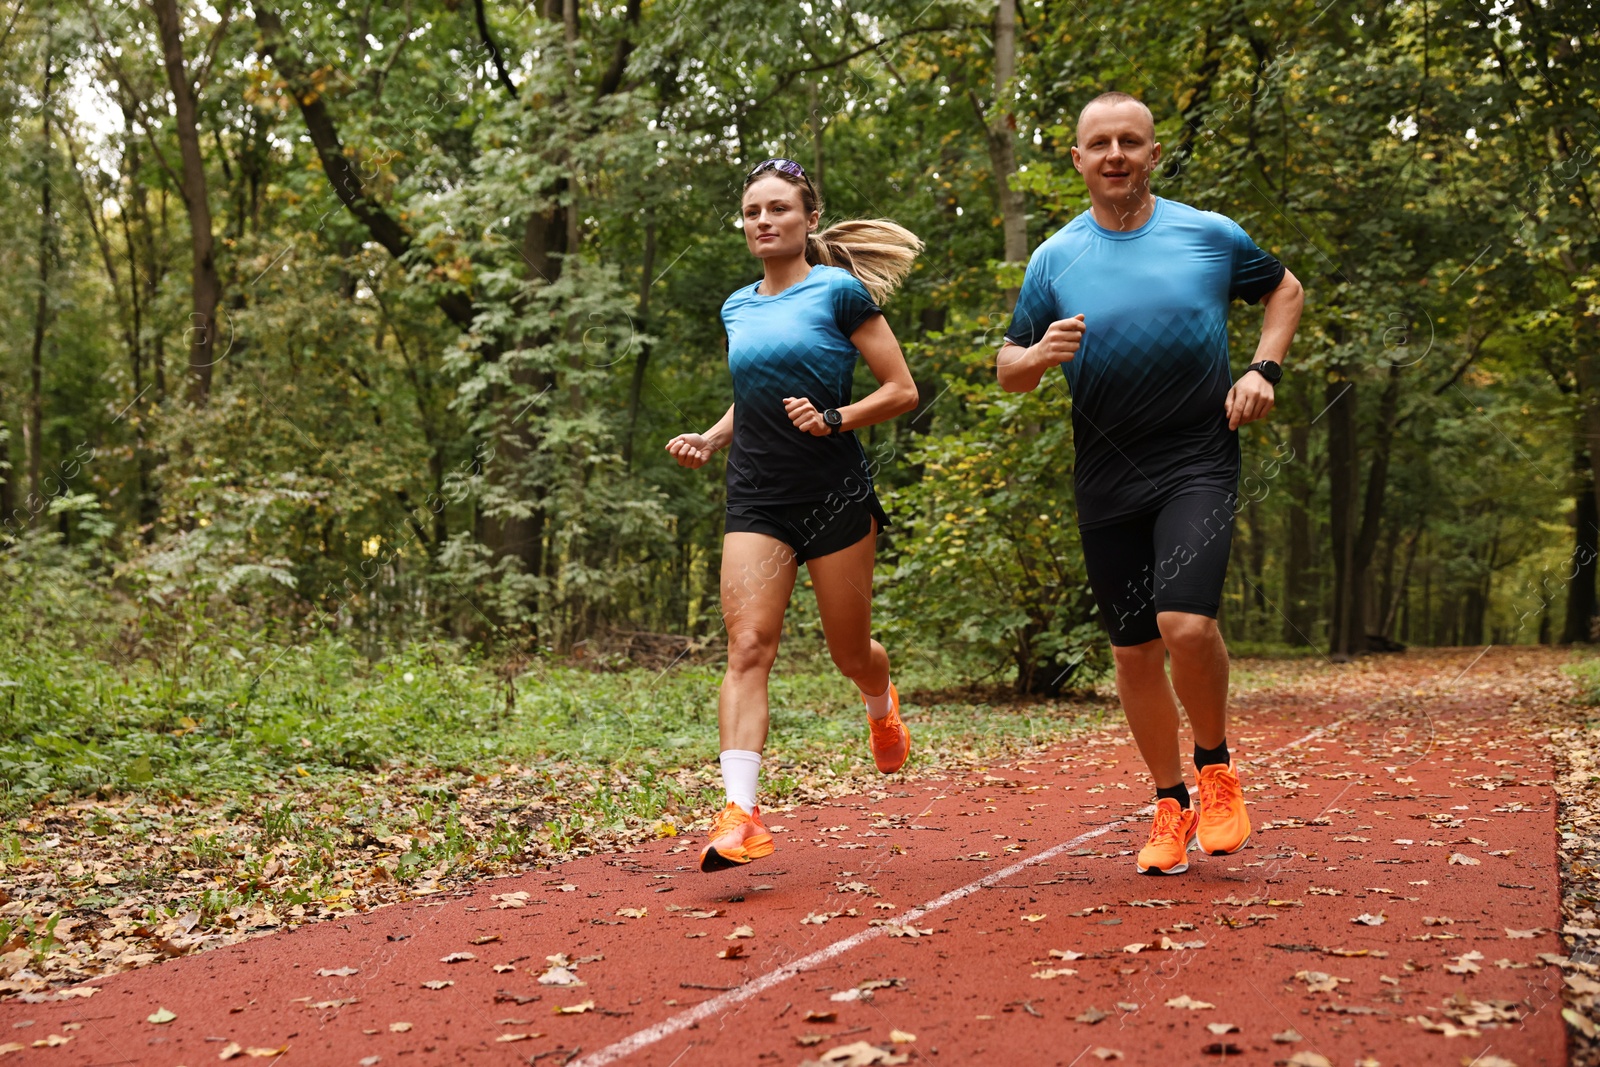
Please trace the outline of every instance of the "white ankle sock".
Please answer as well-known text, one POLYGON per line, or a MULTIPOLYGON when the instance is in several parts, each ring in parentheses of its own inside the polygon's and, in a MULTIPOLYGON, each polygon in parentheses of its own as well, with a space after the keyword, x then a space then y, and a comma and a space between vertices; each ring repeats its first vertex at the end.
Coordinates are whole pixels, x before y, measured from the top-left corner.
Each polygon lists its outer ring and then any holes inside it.
POLYGON ((891 690, 893 686, 886 686, 883 692, 875 696, 862 692, 869 718, 877 720, 886 716, 892 709, 891 690))
POLYGON ((720 753, 721 768, 727 799, 738 805, 747 813, 752 812, 756 805, 759 774, 762 758, 759 752, 744 750, 726 750, 720 753))

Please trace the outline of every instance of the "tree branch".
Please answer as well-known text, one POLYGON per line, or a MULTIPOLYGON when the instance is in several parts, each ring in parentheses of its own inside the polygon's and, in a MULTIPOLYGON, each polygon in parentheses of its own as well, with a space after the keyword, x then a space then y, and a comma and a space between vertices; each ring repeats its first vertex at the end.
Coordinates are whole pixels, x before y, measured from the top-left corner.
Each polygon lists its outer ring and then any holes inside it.
MULTIPOLYGON (((358 171, 346 154, 337 129, 322 95, 312 87, 308 71, 297 57, 280 47, 284 42, 284 31, 278 15, 258 1, 254 6, 257 24, 263 35, 262 52, 284 76, 287 86, 297 103, 326 175, 340 200, 366 229, 373 239, 397 259, 403 259, 412 247, 412 236, 367 190, 358 171)), ((456 291, 441 294, 436 302, 444 314, 463 330, 471 327, 475 314, 472 302, 464 293, 456 291)))
POLYGON ((509 76, 502 60, 501 50, 492 37, 485 13, 484 0, 474 0, 475 21, 480 37, 492 60, 499 81, 513 99, 519 99, 518 91, 509 76))

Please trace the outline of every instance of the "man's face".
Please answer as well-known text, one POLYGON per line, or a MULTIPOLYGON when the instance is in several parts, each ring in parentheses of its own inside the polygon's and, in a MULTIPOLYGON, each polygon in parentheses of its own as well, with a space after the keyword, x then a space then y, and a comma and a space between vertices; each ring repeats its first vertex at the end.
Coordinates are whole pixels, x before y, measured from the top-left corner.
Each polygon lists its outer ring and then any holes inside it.
POLYGON ((1150 174, 1160 158, 1161 145, 1154 140, 1153 125, 1145 108, 1131 101, 1091 105, 1082 117, 1072 151, 1074 165, 1084 177, 1093 201, 1118 202, 1142 198, 1148 193, 1150 174))

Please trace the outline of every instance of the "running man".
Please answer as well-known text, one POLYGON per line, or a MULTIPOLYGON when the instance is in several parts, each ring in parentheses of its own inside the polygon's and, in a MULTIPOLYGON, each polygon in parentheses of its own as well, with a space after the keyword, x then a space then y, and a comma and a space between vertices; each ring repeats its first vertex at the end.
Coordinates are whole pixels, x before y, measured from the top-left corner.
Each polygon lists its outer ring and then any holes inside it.
POLYGON ((719 695, 720 758, 727 803, 716 817, 699 866, 710 873, 769 855, 775 847, 757 806, 759 773, 769 722, 768 683, 800 562, 808 568, 826 641, 836 667, 857 685, 865 705, 871 754, 881 773, 899 771, 911 748, 885 649, 871 637, 871 591, 877 532, 890 524, 873 488, 870 465, 854 431, 897 417, 915 408, 919 395, 901 349, 878 305, 900 284, 923 245, 915 235, 888 220, 844 220, 818 233, 821 203, 801 164, 780 158, 762 161, 746 177, 742 199, 743 232, 750 252, 762 262, 763 278, 729 295, 722 309, 735 402, 706 433, 681 433, 665 446, 683 467, 697 468, 728 445, 726 522, 721 573, 721 601, 728 640, 728 667, 719 695), (880 384, 869 395, 851 403, 852 376, 860 357, 880 384))
POLYGON ((1075 494, 1088 580, 1113 645, 1117 690, 1137 746, 1154 780, 1157 802, 1150 838, 1135 860, 1140 874, 1176 874, 1187 870, 1187 852, 1196 838, 1204 852, 1221 856, 1243 848, 1252 830, 1225 734, 1229 657, 1216 621, 1230 549, 1240 467, 1237 427, 1267 417, 1304 302, 1300 282, 1230 219, 1153 195, 1149 179, 1161 156, 1150 110, 1133 96, 1110 91, 1091 100, 1080 114, 1072 158, 1089 191, 1091 207, 1035 250, 997 361, 998 381, 1007 392, 1033 391, 1050 368, 1061 366, 1072 396, 1075 494), (1229 367, 1227 313, 1232 298, 1266 305, 1254 363, 1234 382, 1229 367), (1180 759, 1178 703, 1192 725, 1199 794, 1199 814, 1193 810, 1180 759))

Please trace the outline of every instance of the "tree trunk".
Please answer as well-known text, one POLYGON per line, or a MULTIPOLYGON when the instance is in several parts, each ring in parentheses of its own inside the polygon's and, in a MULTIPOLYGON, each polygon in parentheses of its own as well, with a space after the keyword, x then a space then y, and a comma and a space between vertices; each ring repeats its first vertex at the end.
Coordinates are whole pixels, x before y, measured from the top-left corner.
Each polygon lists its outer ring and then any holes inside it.
MULTIPOLYGON (((1028 258, 1025 194, 1012 188, 1012 179, 1016 173, 1015 144, 1016 119, 1010 103, 1015 92, 1016 28, 1016 0, 1000 0, 995 20, 994 87, 992 104, 986 111, 974 97, 973 103, 980 120, 984 122, 986 137, 1002 220, 1004 259, 1009 263, 1024 263, 1028 258)), ((1004 296, 1007 311, 1013 309, 1018 293, 1018 288, 1007 287, 1004 296)))
POLYGON ((813 166, 810 175, 819 200, 826 204, 824 192, 825 160, 823 137, 824 118, 820 111, 818 86, 815 80, 807 79, 806 84, 808 96, 809 122, 811 130, 813 146, 813 166))
POLYGON ((1575 507, 1574 522, 1574 549, 1570 562, 1570 577, 1562 639, 1562 643, 1589 643, 1592 639, 1592 620, 1596 603, 1596 556, 1600 549, 1600 511, 1597 506, 1592 484, 1593 476, 1587 456, 1582 450, 1575 453, 1573 466, 1575 507))
POLYGON ((651 353, 649 342, 643 338, 649 327, 649 302, 656 251, 656 231, 653 213, 647 211, 644 232, 644 245, 637 310, 635 332, 640 338, 629 391, 628 406, 628 419, 623 444, 624 466, 631 471, 633 463, 633 446, 642 404, 642 392, 651 353))
POLYGON ((24 425, 24 442, 27 459, 30 495, 29 509, 36 512, 45 506, 42 485, 42 416, 43 404, 42 381, 43 349, 49 311, 48 300, 53 231, 53 211, 50 169, 51 141, 50 125, 53 77, 53 21, 48 25, 41 116, 41 144, 40 167, 41 209, 38 245, 37 293, 29 369, 30 390, 27 419, 24 425))
POLYGON ((1359 580, 1355 561, 1357 508, 1359 485, 1359 462, 1356 437, 1357 383, 1331 375, 1327 384, 1328 455, 1329 459, 1331 554, 1334 566, 1333 598, 1330 631, 1330 651, 1335 657, 1347 658, 1361 651, 1360 622, 1363 615, 1360 594, 1364 583, 1359 580))
MULTIPOLYGON (((1311 646, 1310 633, 1314 617, 1310 502, 1314 487, 1308 470, 1298 470, 1290 485, 1288 513, 1288 549, 1285 567, 1284 597, 1286 602, 1283 640, 1292 646, 1311 646)), ((1308 422, 1297 420, 1290 428, 1290 442, 1294 458, 1302 464, 1309 464, 1310 427, 1308 422)))
POLYGON ((222 353, 217 346, 216 312, 221 296, 221 280, 215 264, 211 214, 205 165, 201 150, 196 89, 186 70, 180 22, 175 0, 149 0, 157 22, 164 55, 164 63, 174 103, 175 129, 182 160, 182 192, 189 217, 193 258, 192 311, 189 327, 189 369, 188 398, 198 406, 205 406, 209 399, 214 365, 222 353))

